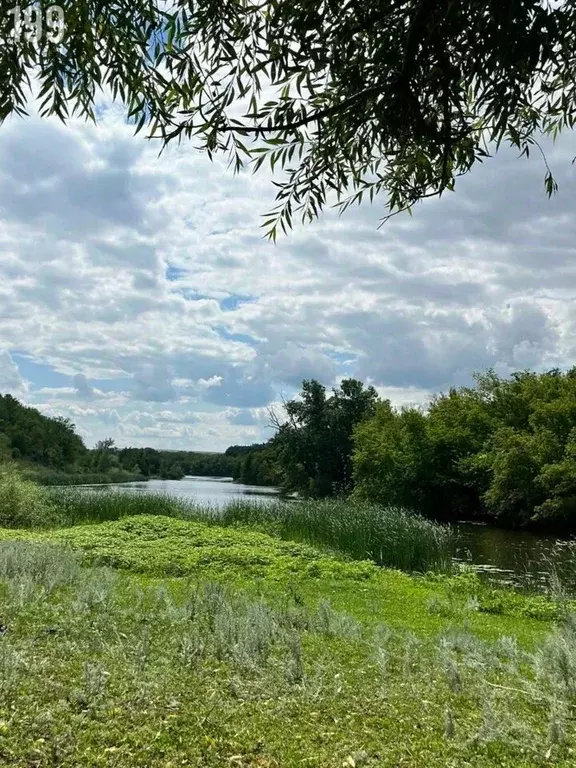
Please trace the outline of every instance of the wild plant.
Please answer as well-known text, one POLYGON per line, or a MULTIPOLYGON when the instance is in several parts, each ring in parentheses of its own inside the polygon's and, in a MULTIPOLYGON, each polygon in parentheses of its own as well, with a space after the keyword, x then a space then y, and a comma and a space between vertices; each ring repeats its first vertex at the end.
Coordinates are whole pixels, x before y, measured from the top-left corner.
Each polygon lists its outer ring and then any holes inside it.
POLYGON ((259 666, 267 661, 272 645, 277 636, 278 629, 273 612, 263 601, 249 603, 238 633, 238 646, 237 655, 242 662, 254 667, 259 666))
POLYGON ((87 662, 83 664, 81 686, 73 690, 70 695, 71 703, 75 704, 78 709, 83 710, 94 710, 101 704, 110 678, 110 674, 102 664, 95 662, 87 662))
POLYGON ((25 669, 25 663, 20 653, 14 649, 5 636, 0 637, 0 699, 5 703, 9 702, 17 689, 21 676, 25 669))
POLYGON ((441 646, 439 656, 441 666, 448 686, 451 692, 458 693, 462 691, 463 685, 459 662, 457 656, 452 650, 445 646, 441 646))
POLYGON ((75 610, 80 613, 111 612, 115 602, 115 589, 117 581, 117 574, 112 568, 89 568, 83 573, 83 577, 78 582, 75 600, 75 610))
POLYGON ((285 673, 288 683, 294 685, 299 685, 303 683, 305 676, 301 638, 297 633, 294 632, 287 635, 286 640, 287 655, 285 667, 285 673))
POLYGON ((355 639, 361 636, 361 625, 349 615, 343 612, 338 612, 333 609, 330 600, 320 600, 316 611, 312 618, 312 627, 317 631, 329 637, 341 637, 349 639, 355 639))
POLYGON ((456 729, 454 717, 452 712, 448 707, 445 711, 444 722, 444 735, 446 739, 453 739, 456 733, 456 729))
POLYGON ((411 632, 407 632, 402 638, 402 668, 404 677, 407 677, 413 674, 418 658, 418 651, 421 643, 417 636, 411 632))
POLYGON ((69 549, 49 543, 20 541, 0 541, 0 579, 8 580, 25 577, 34 584, 42 586, 49 592, 56 588, 75 583, 82 572, 79 557, 69 549))
POLYGON ((572 614, 567 616, 563 624, 554 631, 537 650, 533 657, 533 665, 537 683, 555 698, 573 703, 576 703, 576 615, 572 614))

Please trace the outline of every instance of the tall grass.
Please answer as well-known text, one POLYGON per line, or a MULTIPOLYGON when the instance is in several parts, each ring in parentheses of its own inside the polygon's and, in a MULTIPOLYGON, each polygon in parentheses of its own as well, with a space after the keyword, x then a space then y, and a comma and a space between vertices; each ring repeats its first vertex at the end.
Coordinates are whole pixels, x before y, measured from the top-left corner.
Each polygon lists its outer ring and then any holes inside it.
POLYGON ((232 502, 223 508, 199 504, 167 495, 102 490, 52 489, 49 495, 61 517, 69 525, 110 521, 126 516, 145 514, 161 515, 208 522, 220 525, 243 525, 262 530, 288 540, 307 542, 334 550, 355 559, 370 559, 380 565, 408 571, 447 571, 451 569, 454 543, 451 529, 399 508, 377 506, 349 501, 305 501, 293 503, 280 502, 269 504, 240 501, 232 502))
POLYGON ((436 523, 397 507, 386 507, 347 500, 328 500, 262 505, 239 502, 228 505, 222 512, 222 521, 226 524, 238 523, 266 527, 285 539, 302 541, 322 545, 346 554, 355 559, 369 559, 383 566, 393 567, 408 571, 451 571, 454 534, 449 527, 436 523))
POLYGON ((138 515, 158 515, 193 518, 200 517, 195 505, 167 494, 130 492, 101 488, 80 489, 72 487, 68 488, 51 488, 47 490, 47 496, 53 505, 57 508, 64 523, 69 526, 100 523, 117 520, 123 517, 138 515))

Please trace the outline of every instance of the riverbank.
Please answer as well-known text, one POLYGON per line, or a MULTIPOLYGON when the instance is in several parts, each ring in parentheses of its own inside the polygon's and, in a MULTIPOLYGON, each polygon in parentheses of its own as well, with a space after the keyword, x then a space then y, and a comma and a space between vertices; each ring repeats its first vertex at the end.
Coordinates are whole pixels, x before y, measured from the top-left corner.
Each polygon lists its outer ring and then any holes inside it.
POLYGON ((143 475, 139 474, 131 473, 120 470, 106 473, 92 473, 88 472, 84 473, 77 472, 73 473, 62 472, 57 470, 33 468, 22 470, 23 477, 42 486, 70 486, 93 485, 105 485, 143 481, 147 479, 143 475))
POLYGON ((448 530, 399 510, 299 504, 293 520, 286 516, 291 505, 235 503, 220 509, 160 494, 42 488, 9 475, 0 502, 5 527, 0 529, 0 758, 8 764, 134 768, 142 766, 341 766, 510 766, 570 765, 576 742, 571 708, 576 704, 576 623, 570 617, 574 604, 559 592, 544 596, 492 588, 467 568, 444 567, 448 530), (409 574, 375 564, 392 561, 420 574, 409 574))
MULTIPOLYGON (((437 767, 449 765, 510 766, 571 765, 574 731, 569 715, 573 690, 563 677, 558 652, 576 639, 573 629, 556 629, 566 614, 567 604, 498 590, 500 600, 471 574, 413 577, 366 562, 346 560, 310 546, 252 530, 156 515, 138 515, 107 522, 41 531, 0 530, 0 594, 2 598, 2 695, 0 699, 0 756, 9 765, 110 766, 237 766, 365 765, 437 767)), ((567 660, 576 667, 576 653, 567 660)))

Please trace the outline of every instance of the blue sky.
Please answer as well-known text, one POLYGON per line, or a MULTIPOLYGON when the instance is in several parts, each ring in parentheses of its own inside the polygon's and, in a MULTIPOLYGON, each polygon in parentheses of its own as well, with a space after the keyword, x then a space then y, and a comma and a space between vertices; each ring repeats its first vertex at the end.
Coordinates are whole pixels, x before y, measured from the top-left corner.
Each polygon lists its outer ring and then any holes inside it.
POLYGON ((330 388, 350 374, 365 379, 396 404, 425 403, 431 392, 470 382, 471 372, 493 366, 502 374, 523 368, 565 367, 576 363, 576 241, 574 133, 545 149, 560 184, 560 194, 548 201, 543 190, 544 167, 538 156, 527 161, 506 150, 457 183, 457 193, 418 205, 412 218, 400 215, 378 230, 383 205, 348 210, 342 218, 330 211, 320 220, 272 244, 262 238, 261 215, 272 207, 274 188, 266 175, 230 174, 224 160, 212 163, 190 145, 169 148, 162 155, 141 137, 133 137, 119 110, 103 104, 98 126, 72 121, 65 127, 51 121, 11 120, 0 128, 0 392, 9 392, 46 413, 71 417, 88 444, 109 435, 119 444, 218 451, 231 444, 260 441, 270 436, 268 409, 296 393, 302 378, 317 377, 330 388))

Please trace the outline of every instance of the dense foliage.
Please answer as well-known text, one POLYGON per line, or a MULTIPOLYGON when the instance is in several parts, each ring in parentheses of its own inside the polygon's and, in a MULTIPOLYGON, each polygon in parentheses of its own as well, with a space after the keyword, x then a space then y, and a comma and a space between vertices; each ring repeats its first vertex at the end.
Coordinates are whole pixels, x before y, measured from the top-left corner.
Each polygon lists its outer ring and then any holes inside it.
POLYGON ((127 471, 140 473, 145 477, 159 477, 165 479, 180 479, 186 475, 197 475, 231 477, 234 469, 234 463, 229 457, 219 453, 211 453, 171 450, 158 450, 150 448, 131 448, 114 449, 114 455, 120 466, 127 471))
POLYGON ((24 406, 13 395, 0 395, 0 463, 17 461, 35 481, 48 485, 63 485, 71 483, 117 482, 155 477, 167 479, 180 479, 186 475, 222 476, 231 477, 236 471, 237 462, 233 455, 205 452, 158 450, 151 448, 117 448, 111 438, 99 441, 94 449, 87 449, 81 438, 75 431, 75 426, 68 418, 43 416, 36 408, 24 406))
POLYGON ((519 372, 504 380, 491 371, 476 377, 476 387, 455 389, 433 399, 426 413, 415 409, 393 410, 387 402, 380 403, 373 418, 360 425, 356 433, 354 464, 357 496, 370 500, 413 507, 432 515, 452 519, 476 515, 510 525, 537 525, 575 530, 576 526, 576 368, 563 373, 557 369, 545 373, 519 372))
MULTIPOLYGON (((576 12, 573 0, 560 3, 547 0, 443 0, 311 1, 179 0, 167 4, 151 0, 105 3, 95 0, 60 0, 64 22, 56 34, 39 28, 38 19, 50 29, 49 11, 40 3, 31 22, 16 30, 14 8, 0 16, 0 121, 13 114, 24 114, 30 89, 38 80, 40 113, 65 119, 75 113, 93 118, 99 88, 106 88, 125 105, 138 130, 146 126, 161 142, 190 137, 211 154, 219 150, 229 152, 237 169, 249 161, 256 170, 265 163, 286 173, 279 183, 278 205, 264 224, 273 237, 279 224, 290 228, 293 216, 317 217, 331 193, 342 206, 383 192, 390 211, 406 209, 424 197, 454 188, 454 179, 488 156, 490 149, 508 141, 527 155, 542 130, 555 136, 562 128, 573 126, 576 113, 573 52, 576 35, 576 12)), ((549 194, 555 187, 549 170, 545 180, 549 194)))
POLYGON ((46 466, 61 469, 82 460, 86 452, 82 439, 74 431, 74 425, 70 420, 61 417, 51 418, 43 415, 36 409, 22 405, 19 401, 10 395, 0 395, 0 458, 21 459, 37 462, 46 466))
POLYGON ((283 476, 286 487, 306 495, 321 497, 349 492, 352 486, 352 454, 354 430, 361 421, 373 413, 378 397, 374 387, 364 388, 362 383, 354 379, 346 379, 327 397, 325 386, 314 380, 305 380, 299 397, 285 403, 286 420, 278 423, 278 431, 272 441, 283 476))
POLYGON ((492 371, 477 375, 475 387, 462 387, 433 397, 428 407, 394 409, 389 401, 378 399, 375 391, 354 380, 346 380, 330 397, 318 381, 305 381, 299 397, 285 404, 286 420, 278 420, 277 434, 266 444, 228 449, 255 468, 260 455, 267 472, 251 476, 251 482, 267 484, 272 476, 278 484, 305 496, 323 497, 352 492, 358 498, 383 505, 409 508, 436 518, 451 520, 478 518, 509 526, 528 526, 576 531, 576 368, 565 372, 554 370, 540 374, 526 371, 502 379, 492 371))
POLYGON ((35 483, 22 477, 14 465, 0 462, 0 527, 9 528, 40 528, 46 526, 54 525, 61 520, 55 504, 51 500, 46 490, 40 487, 35 483))
POLYGON ((284 480, 278 460, 278 455, 275 442, 271 441, 267 443, 254 444, 247 446, 230 446, 224 454, 234 459, 233 477, 235 481, 251 485, 279 486, 283 484, 284 480))

